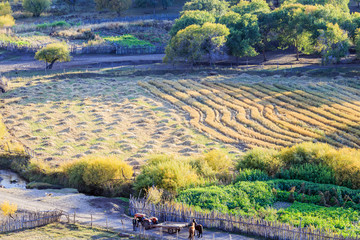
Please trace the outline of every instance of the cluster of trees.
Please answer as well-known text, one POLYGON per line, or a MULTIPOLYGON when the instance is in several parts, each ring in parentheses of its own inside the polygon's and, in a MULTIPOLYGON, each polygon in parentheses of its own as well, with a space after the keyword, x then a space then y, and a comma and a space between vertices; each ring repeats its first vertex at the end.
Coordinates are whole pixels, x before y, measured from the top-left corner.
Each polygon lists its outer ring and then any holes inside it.
POLYGON ((12 16, 12 10, 9 2, 0 2, 0 28, 5 27, 10 27, 14 25, 15 23, 14 19, 12 16))
POLYGON ((279 7, 272 10, 266 0, 254 0, 250 1, 240 0, 191 0, 184 5, 180 18, 176 20, 170 33, 172 38, 166 50, 165 61, 186 60, 193 63, 203 58, 225 49, 229 55, 237 57, 249 57, 257 55, 262 52, 266 62, 266 51, 276 48, 294 48, 296 52, 296 57, 299 61, 299 53, 321 55, 324 64, 339 62, 341 58, 347 55, 349 48, 353 43, 360 52, 359 34, 360 20, 360 13, 349 14, 348 1, 341 1, 317 0, 313 1, 301 0, 291 0, 283 2, 279 7), (226 39, 209 48, 205 46, 211 40, 205 37, 210 26, 215 37, 226 39), (200 51, 194 51, 194 45, 200 46, 200 51), (222 28, 220 32, 216 29, 222 28))

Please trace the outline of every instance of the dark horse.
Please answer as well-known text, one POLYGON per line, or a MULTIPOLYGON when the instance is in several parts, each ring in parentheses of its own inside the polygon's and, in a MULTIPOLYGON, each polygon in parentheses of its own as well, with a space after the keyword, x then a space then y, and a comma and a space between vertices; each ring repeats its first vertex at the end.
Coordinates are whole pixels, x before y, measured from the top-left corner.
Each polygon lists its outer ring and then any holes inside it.
POLYGON ((203 226, 201 224, 197 224, 194 218, 193 220, 194 225, 195 223, 195 230, 196 230, 198 234, 198 238, 202 238, 203 234, 203 226))

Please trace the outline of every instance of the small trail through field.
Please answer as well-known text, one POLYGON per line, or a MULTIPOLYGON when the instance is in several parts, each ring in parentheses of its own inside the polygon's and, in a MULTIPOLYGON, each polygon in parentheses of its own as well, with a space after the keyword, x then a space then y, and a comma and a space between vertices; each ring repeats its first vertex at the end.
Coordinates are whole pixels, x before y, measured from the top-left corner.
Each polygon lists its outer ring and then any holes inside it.
MULTIPOLYGON (((101 197, 87 196, 83 194, 75 193, 65 190, 29 190, 12 188, 14 189, 0 189, 0 200, 5 201, 7 200, 12 203, 17 204, 19 209, 38 211, 45 211, 58 209, 68 213, 71 223, 76 212, 76 222, 83 224, 90 224, 92 213, 94 226, 105 228, 108 223, 108 227, 118 232, 133 232, 132 228, 131 217, 125 215, 125 204, 122 200, 101 197)), ((221 239, 244 240, 251 240, 256 238, 247 237, 239 235, 226 233, 219 231, 207 231, 205 228, 205 233, 203 239, 221 239)), ((158 229, 147 230, 146 233, 152 236, 160 238, 160 233, 158 229)), ((178 239, 187 239, 188 235, 187 229, 183 229, 180 233, 178 239)), ((164 232, 162 238, 163 239, 176 239, 176 235, 171 235, 164 232)))
MULTIPOLYGON (((72 60, 70 62, 66 62, 60 63, 58 62, 54 64, 53 70, 58 70, 75 68, 92 67, 114 67, 120 65, 133 65, 149 63, 157 63, 162 62, 162 58, 166 55, 162 54, 139 55, 131 56, 105 55, 98 54, 96 55, 76 55, 72 56, 72 60)), ((45 66, 44 62, 40 62, 34 59, 33 55, 25 54, 26 55, 12 56, 4 56, 2 59, 0 55, 0 73, 4 73, 16 70, 20 71, 27 70, 42 70, 45 66)))

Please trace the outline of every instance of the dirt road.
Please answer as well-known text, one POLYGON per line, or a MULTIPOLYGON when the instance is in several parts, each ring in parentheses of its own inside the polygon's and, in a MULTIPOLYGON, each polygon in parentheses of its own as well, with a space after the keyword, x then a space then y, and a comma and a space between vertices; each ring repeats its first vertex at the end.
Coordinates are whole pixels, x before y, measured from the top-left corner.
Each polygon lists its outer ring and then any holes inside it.
MULTIPOLYGON (((18 205, 18 209, 23 209, 37 211, 43 211, 59 209, 69 213, 70 220, 73 221, 75 211, 75 217, 77 222, 84 224, 90 224, 91 218, 91 213, 93 216, 93 224, 105 228, 107 221, 108 227, 120 232, 132 232, 131 218, 125 215, 125 202, 119 199, 113 199, 100 197, 88 196, 77 193, 70 189, 56 190, 51 191, 47 190, 29 190, 12 188, 14 189, 0 189, 0 202, 7 200, 18 205)), ((206 231, 206 228, 203 239, 221 239, 244 240, 249 240, 256 239, 233 234, 217 231, 206 231)), ((160 236, 159 230, 154 229, 146 231, 147 234, 154 236, 160 236)), ((188 236, 187 229, 181 231, 178 239, 187 239, 188 236)), ((176 236, 163 233, 163 239, 176 239, 176 236)), ((64 216, 63 221, 67 220, 64 216)))
MULTIPOLYGON (((130 56, 122 56, 111 54, 106 55, 98 54, 94 55, 90 54, 88 55, 76 55, 72 56, 71 62, 55 63, 53 69, 58 70, 75 68, 98 67, 113 67, 121 65, 135 65, 149 63, 160 63, 165 55, 163 54, 142 55, 130 56)), ((27 70, 41 70, 45 68, 45 63, 35 60, 33 54, 22 54, 6 53, 0 56, 0 73, 5 73, 16 70, 20 71, 27 70)))

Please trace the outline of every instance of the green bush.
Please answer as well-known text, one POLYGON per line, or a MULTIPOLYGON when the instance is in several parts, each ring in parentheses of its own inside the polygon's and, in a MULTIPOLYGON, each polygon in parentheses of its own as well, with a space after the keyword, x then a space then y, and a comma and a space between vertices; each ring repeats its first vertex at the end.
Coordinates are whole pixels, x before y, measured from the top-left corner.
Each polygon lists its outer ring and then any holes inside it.
POLYGON ((121 46, 133 47, 136 46, 154 46, 149 42, 138 39, 132 35, 128 34, 125 35, 119 36, 115 36, 103 37, 103 39, 111 43, 117 44, 121 46))
POLYGON ((239 182, 233 185, 204 187, 188 189, 180 192, 176 200, 187 204, 211 210, 216 210, 224 212, 231 212, 235 213, 252 211, 253 208, 258 209, 262 207, 271 205, 275 199, 270 187, 264 182, 239 182))
POLYGON ((256 169, 240 169, 239 172, 236 177, 235 182, 244 181, 266 181, 270 179, 269 177, 264 171, 256 169))
POLYGON ((172 194, 176 194, 179 190, 198 185, 203 182, 202 178, 197 175, 196 171, 187 160, 175 158, 174 156, 162 155, 155 155, 150 159, 146 165, 142 166, 141 172, 136 178, 134 186, 137 191, 149 189, 147 188, 154 186, 165 190, 172 194))
POLYGON ((49 28, 58 27, 67 28, 71 26, 70 24, 65 21, 55 21, 57 22, 47 23, 38 24, 37 23, 36 28, 40 29, 44 29, 49 28))
POLYGON ((320 192, 324 193, 328 191, 332 193, 332 194, 336 193, 338 199, 342 204, 342 200, 347 194, 354 202, 358 203, 360 200, 360 190, 354 190, 349 188, 328 184, 322 184, 304 181, 302 180, 292 180, 276 179, 265 182, 272 188, 285 191, 289 191, 293 186, 297 189, 294 191, 299 191, 301 188, 308 196, 317 196, 320 192))
POLYGON ((353 236, 351 237, 359 236, 360 232, 360 226, 353 223, 359 221, 360 213, 352 209, 346 209, 339 207, 326 207, 318 206, 313 204, 309 204, 299 203, 295 202, 291 207, 278 211, 278 218, 281 222, 290 223, 294 224, 295 226, 299 226, 301 221, 302 227, 307 227, 311 226, 319 228, 325 230, 332 230, 345 236, 353 236))
POLYGON ((23 0, 23 8, 27 11, 31 12, 32 13, 34 17, 39 17, 41 14, 42 13, 49 9, 49 8, 51 4, 51 0, 23 0))
POLYGON ((320 143, 304 142, 290 147, 284 148, 279 151, 267 149, 256 148, 248 151, 240 160, 237 166, 238 169, 245 168, 258 169, 266 172, 271 176, 275 175, 286 178, 297 178, 322 183, 335 183, 336 185, 343 186, 355 189, 360 188, 360 150, 349 148, 336 149, 328 144, 320 143))
POLYGON ((269 175, 272 176, 276 174, 282 165, 280 160, 277 156, 277 152, 276 150, 261 148, 255 148, 246 152, 242 157, 238 163, 237 168, 240 169, 244 168, 253 169, 257 169, 261 170, 265 172, 269 175))
POLYGON ((313 164, 309 164, 307 163, 305 164, 292 166, 288 169, 281 169, 280 171, 276 176, 277 178, 288 179, 299 179, 307 181, 316 182, 314 183, 332 184, 336 184, 336 181, 334 171, 329 167, 322 164, 317 165, 313 164))

